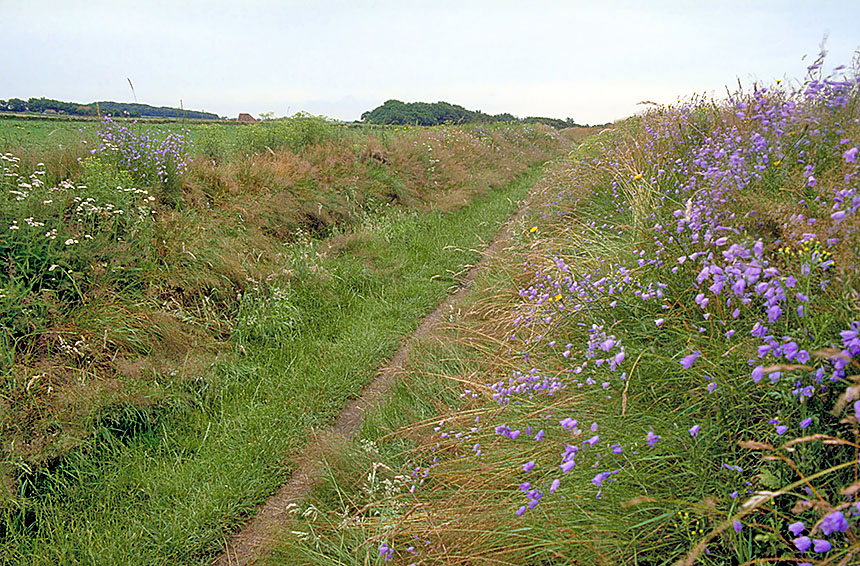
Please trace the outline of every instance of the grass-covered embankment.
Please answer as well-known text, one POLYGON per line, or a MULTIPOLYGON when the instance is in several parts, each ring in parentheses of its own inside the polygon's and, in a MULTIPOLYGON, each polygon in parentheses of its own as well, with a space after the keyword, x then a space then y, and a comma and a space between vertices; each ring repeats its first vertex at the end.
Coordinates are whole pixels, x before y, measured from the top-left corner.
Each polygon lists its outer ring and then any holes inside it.
POLYGON ((487 275, 469 310, 416 358, 391 403, 363 428, 363 438, 330 469, 330 482, 287 524, 273 564, 385 563, 406 564, 852 564, 858 560, 858 450, 860 328, 857 273, 860 184, 857 68, 844 77, 821 77, 819 60, 799 89, 761 88, 718 102, 701 100, 655 109, 617 125, 581 146, 541 186, 542 201, 521 228, 518 252, 487 275))
POLYGON ((489 240, 533 182, 538 169, 524 169, 564 147, 560 139, 534 129, 413 129, 368 136, 333 134, 323 122, 271 124, 249 134, 263 138, 264 151, 226 149, 221 153, 188 159, 181 140, 152 130, 106 125, 104 148, 81 162, 71 180, 52 178, 50 161, 30 176, 14 156, 6 155, 4 221, 18 227, 5 233, 4 311, 5 351, 3 413, 5 495, 0 543, 5 561, 23 564, 88 563, 122 564, 205 563, 222 547, 224 539, 290 471, 292 459, 312 429, 324 426, 344 403, 374 376, 374 369, 456 281, 455 273, 474 260, 472 249, 489 240), (146 137, 174 161, 151 158, 142 151, 146 137))

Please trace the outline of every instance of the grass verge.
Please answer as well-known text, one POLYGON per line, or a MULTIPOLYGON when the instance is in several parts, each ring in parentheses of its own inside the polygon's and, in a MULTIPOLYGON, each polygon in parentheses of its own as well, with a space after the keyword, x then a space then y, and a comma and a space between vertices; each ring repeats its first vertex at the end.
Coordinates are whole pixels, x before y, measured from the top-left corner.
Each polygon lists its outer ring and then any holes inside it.
POLYGON ((325 426, 349 398, 374 376, 375 368, 395 350, 400 340, 457 282, 456 274, 478 256, 471 250, 488 241, 518 205, 541 170, 535 166, 514 181, 475 197, 472 202, 448 212, 389 214, 329 245, 314 240, 293 248, 302 270, 284 285, 247 294, 242 303, 235 336, 240 355, 223 360, 214 369, 214 376, 185 380, 170 397, 184 401, 103 416, 96 437, 83 449, 74 451, 54 467, 30 477, 22 487, 23 505, 7 508, 1 549, 6 563, 205 564, 219 548, 231 527, 240 523, 290 472, 292 455, 300 449, 310 429, 325 426))
POLYGON ((508 261, 500 264, 465 319, 456 321, 415 363, 395 398, 344 457, 333 457, 329 483, 294 513, 272 564, 709 564, 854 564, 860 554, 858 489, 860 329, 857 280, 860 122, 857 117, 860 68, 825 78, 819 58, 800 89, 766 88, 736 93, 727 101, 694 100, 627 120, 583 145, 541 185, 542 203, 520 231, 520 243, 508 261))

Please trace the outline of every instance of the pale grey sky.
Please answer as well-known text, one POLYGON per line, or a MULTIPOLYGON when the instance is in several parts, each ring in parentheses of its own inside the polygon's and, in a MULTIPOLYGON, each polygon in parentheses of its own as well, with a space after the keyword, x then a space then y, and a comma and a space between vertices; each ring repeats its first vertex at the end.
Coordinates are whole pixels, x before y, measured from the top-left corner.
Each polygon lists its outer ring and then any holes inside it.
POLYGON ((133 81, 139 102, 204 110, 235 117, 239 112, 292 114, 300 110, 350 120, 390 99, 433 102, 442 100, 491 113, 509 112, 519 116, 570 117, 581 123, 601 123, 634 114, 643 99, 665 104, 694 93, 725 94, 725 88, 782 78, 801 78, 826 34, 829 65, 848 64, 860 43, 860 0, 668 1, 433 0, 203 1, 0 0, 0 52, 5 56, 0 71, 0 99, 43 97, 86 103, 98 100, 133 101, 127 78, 133 81))

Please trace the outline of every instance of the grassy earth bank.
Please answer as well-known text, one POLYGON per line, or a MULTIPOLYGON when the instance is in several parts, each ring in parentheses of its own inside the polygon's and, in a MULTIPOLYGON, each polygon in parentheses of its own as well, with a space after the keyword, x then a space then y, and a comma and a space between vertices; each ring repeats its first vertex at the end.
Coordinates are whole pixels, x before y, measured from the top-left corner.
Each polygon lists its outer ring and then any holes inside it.
POLYGON ((122 151, 145 137, 169 143, 172 135, 108 124, 112 144, 81 161, 71 178, 52 178, 56 164, 42 156, 34 174, 23 174, 21 160, 5 154, 6 186, 5 221, 18 226, 1 240, 9 256, 4 282, 5 355, 3 410, 6 497, 0 539, 7 563, 204 563, 221 547, 223 539, 284 478, 309 429, 323 426, 373 375, 373 370, 456 281, 456 273, 476 257, 469 250, 490 239, 538 173, 534 168, 520 175, 527 163, 545 159, 566 144, 561 138, 535 128, 411 129, 368 136, 342 135, 324 122, 303 118, 249 131, 264 147, 263 154, 215 140, 213 154, 182 161, 179 150, 165 167, 138 154, 131 162, 122 151))
POLYGON ((858 70, 822 77, 819 59, 802 86, 757 88, 722 101, 692 100, 678 106, 657 108, 619 124, 580 146, 540 184, 541 201, 521 227, 514 251, 475 284, 473 303, 417 355, 389 404, 365 423, 360 440, 331 459, 328 483, 292 515, 270 564, 766 564, 854 564, 860 555, 858 501, 860 308, 857 270, 860 197, 858 70))

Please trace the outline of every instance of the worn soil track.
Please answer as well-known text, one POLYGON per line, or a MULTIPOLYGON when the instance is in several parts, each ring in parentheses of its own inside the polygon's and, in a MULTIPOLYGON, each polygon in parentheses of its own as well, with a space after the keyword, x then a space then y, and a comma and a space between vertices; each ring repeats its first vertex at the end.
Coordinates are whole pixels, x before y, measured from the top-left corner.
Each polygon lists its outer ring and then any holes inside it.
POLYGON ((478 273, 488 264, 490 259, 500 253, 510 241, 512 229, 524 215, 527 205, 523 204, 483 251, 481 260, 460 278, 460 282, 453 292, 429 314, 422 319, 417 329, 409 336, 391 359, 378 370, 377 377, 363 389, 360 396, 348 403, 330 428, 314 432, 307 445, 297 459, 296 468, 287 482, 283 485, 261 505, 255 517, 227 541, 224 550, 213 562, 213 566, 248 566, 271 552, 271 544, 279 533, 279 525, 283 522, 292 506, 301 502, 309 493, 314 484, 321 478, 324 467, 322 460, 332 447, 349 440, 357 433, 363 414, 374 408, 386 394, 398 375, 403 369, 414 343, 429 334, 446 313, 450 312, 464 297, 478 273))

